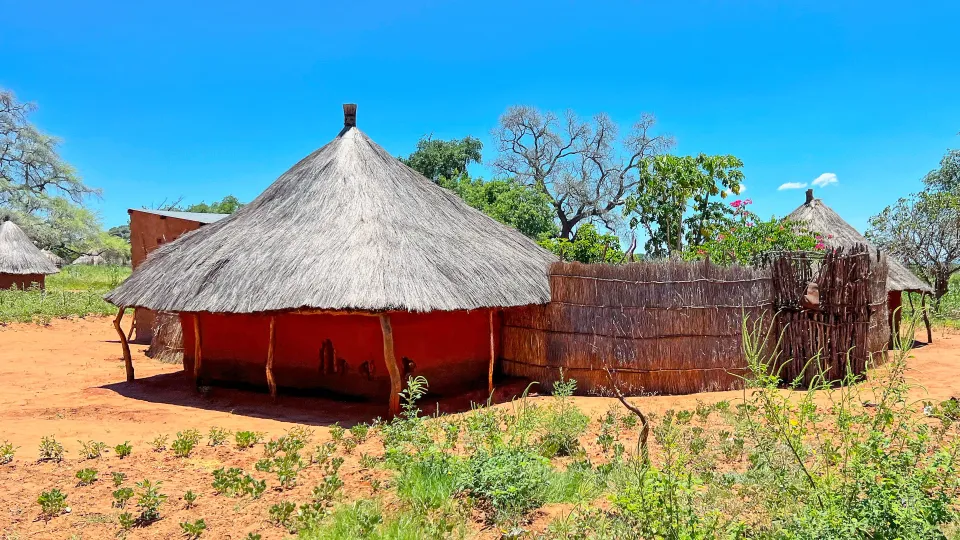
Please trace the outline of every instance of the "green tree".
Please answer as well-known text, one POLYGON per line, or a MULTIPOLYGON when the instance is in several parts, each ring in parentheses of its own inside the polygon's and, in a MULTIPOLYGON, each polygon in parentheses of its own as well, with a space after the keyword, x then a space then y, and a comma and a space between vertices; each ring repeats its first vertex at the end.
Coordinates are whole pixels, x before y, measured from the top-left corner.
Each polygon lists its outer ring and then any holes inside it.
POLYGON ((552 238, 541 241, 540 245, 554 253, 563 260, 587 263, 619 263, 624 261, 624 254, 620 246, 620 240, 615 234, 602 234, 597 231, 595 225, 591 223, 585 223, 578 228, 572 240, 564 238, 552 238))
POLYGON ((234 195, 227 195, 222 200, 213 202, 209 204, 202 202, 184 207, 181 211, 189 212, 208 213, 227 214, 231 214, 235 212, 244 205, 234 195))
POLYGON ((699 245, 688 246, 683 257, 688 260, 708 258, 713 262, 722 265, 738 264, 745 265, 753 265, 758 263, 764 254, 774 251, 800 251, 821 250, 825 248, 822 237, 808 230, 802 224, 778 219, 774 217, 767 221, 761 220, 756 214, 749 210, 751 199, 737 200, 730 203, 734 215, 727 225, 715 231, 699 245))
POLYGON ((734 213, 732 208, 720 200, 740 192, 743 178, 742 163, 736 156, 724 155, 709 156, 702 153, 696 156, 660 155, 645 161, 641 169, 641 179, 634 187, 634 191, 626 198, 624 212, 631 217, 630 228, 642 226, 648 236, 645 248, 648 255, 660 258, 684 252, 684 242, 688 246, 697 246, 715 235, 718 230, 729 225, 734 213))
POLYGON ((107 233, 127 241, 128 243, 130 240, 130 226, 128 224, 112 227, 106 231, 107 233))
POLYGON ((471 163, 481 163, 482 142, 478 139, 468 136, 461 139, 441 140, 426 136, 418 141, 416 150, 406 158, 400 157, 400 161, 432 180, 439 183, 441 179, 452 179, 457 178, 464 174, 471 163))
POLYGON ((516 229, 527 236, 536 239, 544 239, 555 236, 557 232, 549 199, 544 195, 511 179, 485 181, 479 178, 473 180, 465 172, 455 180, 440 179, 440 185, 451 190, 463 199, 466 203, 499 221, 516 229))

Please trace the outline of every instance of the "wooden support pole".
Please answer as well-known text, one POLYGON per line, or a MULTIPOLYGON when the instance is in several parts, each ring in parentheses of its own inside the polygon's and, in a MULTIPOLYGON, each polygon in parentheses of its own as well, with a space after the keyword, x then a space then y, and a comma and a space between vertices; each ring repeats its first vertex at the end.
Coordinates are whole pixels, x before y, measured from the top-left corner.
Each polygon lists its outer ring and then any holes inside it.
POLYGON ((199 387, 202 359, 202 344, 201 337, 199 313, 195 313, 193 316, 194 338, 194 374, 195 382, 199 387))
POLYGON ((493 379, 496 355, 495 348, 494 319, 494 310, 490 308, 489 315, 490 349, 490 354, 488 370, 488 396, 492 396, 494 388, 493 383, 493 379))
POLYGON ((932 335, 931 324, 928 316, 928 312, 925 300, 927 295, 921 292, 921 306, 923 321, 925 325, 927 333, 927 344, 932 343, 932 335))
POLYGON ((119 336, 122 347, 126 373, 126 380, 131 383, 135 378, 131 354, 127 338, 121 326, 121 321, 126 308, 120 305, 118 313, 114 321, 114 326, 119 336))
POLYGON ((269 336, 266 366, 266 377, 271 397, 276 401, 277 391, 273 371, 273 367, 275 344, 275 316, 271 316, 269 322, 269 336))
POLYGON ((130 328, 127 334, 127 339, 128 341, 132 339, 133 334, 137 324, 137 316, 136 318, 137 312, 135 307, 133 318, 131 319, 131 323, 130 328))
POLYGON ((384 352, 384 359, 390 378, 391 385, 389 403, 389 412, 391 416, 395 416, 399 414, 400 410, 400 403, 401 381, 400 374, 395 355, 392 327, 390 320, 389 315, 382 312, 379 316, 383 338, 384 352))

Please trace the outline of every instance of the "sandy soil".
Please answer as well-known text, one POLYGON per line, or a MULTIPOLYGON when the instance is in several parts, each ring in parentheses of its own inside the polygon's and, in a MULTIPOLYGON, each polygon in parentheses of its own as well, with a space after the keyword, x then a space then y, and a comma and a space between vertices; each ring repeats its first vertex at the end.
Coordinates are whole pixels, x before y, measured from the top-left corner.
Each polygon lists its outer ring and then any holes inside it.
MULTIPOLYGON (((204 518, 209 528, 203 538, 246 538, 247 532, 260 532, 264 539, 287 537, 283 531, 267 524, 268 508, 281 500, 305 501, 321 476, 316 466, 306 470, 298 487, 282 493, 269 490, 260 500, 232 499, 212 494, 210 471, 223 466, 238 466, 250 471, 263 452, 257 448, 243 452, 231 447, 198 447, 189 459, 151 452, 149 442, 157 436, 195 427, 205 434, 212 427, 265 432, 268 437, 279 435, 296 424, 315 427, 314 443, 329 439, 327 426, 337 421, 346 426, 386 414, 384 404, 338 402, 330 399, 282 396, 276 404, 264 393, 217 388, 201 397, 177 366, 159 363, 144 356, 145 346, 132 346, 137 380, 127 384, 118 340, 109 318, 91 318, 83 320, 57 320, 46 327, 18 324, 0 327, 0 441, 9 440, 20 447, 12 464, 0 466, 0 532, 7 538, 109 538, 115 536, 118 510, 111 508, 111 471, 126 472, 129 485, 144 478, 163 481, 162 491, 170 496, 163 509, 164 519, 148 527, 131 531, 129 538, 179 538, 181 520, 204 518), (48 522, 38 521, 37 495, 55 486, 67 492, 71 513, 48 522), (111 451, 99 460, 81 461, 79 440, 105 441, 110 447, 128 440, 133 446, 133 456, 120 461, 111 451), (61 464, 35 463, 41 436, 53 435, 67 448, 67 459, 61 464), (75 471, 86 466, 99 469, 100 479, 90 487, 76 487, 75 471), (201 495, 194 509, 184 510, 181 496, 188 488, 201 495)), ((918 384, 913 397, 937 401, 960 395, 960 335, 936 334, 934 344, 915 349, 908 375, 918 384)), ((373 495, 372 480, 389 478, 385 471, 360 470, 359 455, 381 451, 380 442, 368 441, 354 451, 341 470, 351 499, 373 495)), ((699 400, 708 403, 741 398, 742 392, 723 392, 685 396, 656 396, 637 399, 645 410, 692 409, 699 400)), ((608 398, 577 398, 577 404, 594 419, 602 415, 614 401, 608 398)), ((468 409, 470 400, 484 401, 485 395, 478 393, 423 408, 448 412, 468 409)), ((523 388, 515 383, 497 391, 497 401, 504 401, 523 388)))

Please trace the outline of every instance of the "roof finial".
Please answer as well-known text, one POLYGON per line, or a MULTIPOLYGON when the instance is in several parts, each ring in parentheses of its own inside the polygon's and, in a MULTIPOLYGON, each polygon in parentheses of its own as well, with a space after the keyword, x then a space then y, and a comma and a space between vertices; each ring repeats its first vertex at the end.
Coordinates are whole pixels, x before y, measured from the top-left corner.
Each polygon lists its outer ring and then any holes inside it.
POLYGON ((811 189, 807 189, 806 194, 806 204, 809 204, 813 202, 814 198, 814 191, 811 187, 811 189))
POLYGON ((355 104, 348 103, 343 105, 344 115, 344 127, 356 127, 356 115, 357 105, 355 104))

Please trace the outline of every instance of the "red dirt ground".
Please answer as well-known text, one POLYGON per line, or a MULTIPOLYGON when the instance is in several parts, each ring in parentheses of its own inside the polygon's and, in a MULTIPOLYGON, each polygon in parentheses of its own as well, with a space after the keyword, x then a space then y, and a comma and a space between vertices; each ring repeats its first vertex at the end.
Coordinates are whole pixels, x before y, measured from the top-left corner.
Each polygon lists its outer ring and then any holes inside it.
MULTIPOLYGON (((250 471, 263 452, 258 448, 242 452, 230 445, 223 447, 198 446, 191 458, 183 459, 150 451, 149 442, 157 436, 195 427, 205 434, 212 427, 265 432, 269 439, 298 424, 315 428, 314 444, 329 439, 327 426, 337 421, 346 426, 387 413, 383 404, 337 402, 329 399, 283 396, 274 404, 265 393, 215 388, 206 396, 199 396, 177 366, 160 363, 144 356, 145 346, 132 346, 137 382, 126 383, 119 344, 110 318, 90 318, 77 320, 56 320, 46 327, 21 323, 0 327, 0 442, 8 440, 20 447, 12 464, 0 466, 0 530, 6 538, 111 538, 117 533, 116 509, 111 508, 111 471, 126 472, 128 486, 144 478, 163 481, 162 491, 170 496, 162 509, 163 519, 145 528, 132 530, 128 538, 179 538, 181 520, 204 518, 208 528, 203 538, 244 539, 249 531, 261 532, 264 539, 288 537, 285 532, 267 523, 268 507, 282 500, 305 502, 321 475, 315 466, 306 470, 298 487, 280 494, 270 489, 260 500, 233 499, 213 494, 209 472, 222 466, 238 466, 250 471), (56 486, 66 492, 72 512, 47 522, 38 521, 37 495, 56 486), (81 461, 79 440, 105 441, 110 447, 129 439, 134 455, 121 461, 111 451, 98 460, 81 461), (66 446, 67 455, 63 464, 35 463, 41 437, 52 435, 66 446), (100 479, 92 486, 76 487, 75 471, 85 467, 98 468, 100 479), (195 508, 186 511, 180 498, 188 488, 201 495, 195 508)), ((960 335, 936 334, 934 344, 915 349, 908 376, 921 386, 913 391, 914 398, 940 401, 960 394, 960 335)), ((359 455, 381 451, 379 441, 369 441, 356 448, 341 470, 350 499, 372 495, 371 479, 388 479, 386 471, 360 471, 359 455)), ((678 396, 643 397, 636 400, 647 412, 694 408, 699 400, 708 403, 741 398, 741 391, 678 396)), ((615 399, 576 397, 577 405, 593 418, 601 416, 615 399)), ((428 412, 465 410, 470 400, 483 401, 486 397, 481 393, 424 407, 428 412)), ((500 401, 517 392, 517 384, 499 391, 500 401)))

